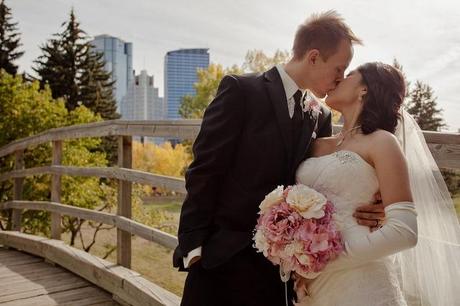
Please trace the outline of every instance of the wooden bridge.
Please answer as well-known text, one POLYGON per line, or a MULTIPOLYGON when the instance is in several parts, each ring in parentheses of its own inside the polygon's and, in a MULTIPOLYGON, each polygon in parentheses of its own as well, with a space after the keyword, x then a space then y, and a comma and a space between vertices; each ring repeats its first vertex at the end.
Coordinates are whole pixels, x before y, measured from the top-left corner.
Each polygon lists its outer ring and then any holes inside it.
MULTIPOLYGON (((10 220, 11 230, 0 232, 0 304, 13 305, 179 305, 181 298, 147 280, 131 269, 131 236, 135 235, 173 250, 177 244, 177 237, 131 220, 131 205, 132 183, 137 183, 161 187, 180 193, 186 193, 184 180, 145 172, 132 169, 132 138, 136 136, 172 138, 186 140, 193 140, 199 131, 201 120, 161 121, 131 121, 115 120, 53 129, 40 134, 19 140, 0 148, 0 158, 14 154, 15 170, 5 173, 0 173, 0 182, 12 179, 14 186, 13 201, 0 202, 0 209, 11 209, 10 220), (117 227, 117 262, 112 263, 65 244, 61 239, 61 217, 64 215, 103 223, 117 227), (61 204, 61 175, 101 177, 118 180, 118 202, 116 214, 92 210, 61 204), (113 136, 118 137, 118 167, 77 167, 61 165, 63 141, 88 137, 106 137, 113 136), (51 212, 51 238, 21 233, 21 215, 24 210, 39 210, 51 212), (50 201, 24 201, 22 198, 24 177, 47 174, 52 176, 50 201), (24 149, 52 142, 52 164, 48 166, 24 169, 24 149)), ((424 132, 425 137, 439 166, 443 168, 460 169, 460 134, 450 133, 424 132)))

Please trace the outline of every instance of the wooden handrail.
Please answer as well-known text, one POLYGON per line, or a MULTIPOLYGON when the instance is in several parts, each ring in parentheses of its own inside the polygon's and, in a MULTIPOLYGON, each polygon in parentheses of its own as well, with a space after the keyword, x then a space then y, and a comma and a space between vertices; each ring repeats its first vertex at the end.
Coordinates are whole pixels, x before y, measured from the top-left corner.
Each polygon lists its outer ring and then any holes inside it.
POLYGON ((51 129, 43 132, 36 135, 17 140, 1 148, 0 149, 0 158, 13 153, 16 151, 25 149, 29 147, 53 141, 92 137, 117 136, 134 136, 157 137, 164 137, 184 140, 185 139, 193 140, 197 135, 200 128, 201 120, 183 120, 161 121, 138 121, 116 120, 76 125, 51 129))
MULTIPOLYGON (((147 121, 110 120, 106 121, 51 129, 42 133, 15 141, 1 148, 0 149, 0 157, 8 155, 20 150, 23 150, 29 147, 53 141, 74 139, 87 137, 126 136, 164 137, 185 140, 194 140, 199 132, 201 120, 179 120, 147 121)), ((439 167, 460 169, 460 133, 443 132, 423 131, 426 140, 430 147, 439 167), (443 145, 450 146, 446 150, 443 145)), ((337 132, 341 127, 335 124, 334 131, 337 132)))
POLYGON ((167 187, 169 190, 184 194, 186 193, 185 184, 185 180, 182 178, 160 175, 138 170, 114 167, 86 167, 64 166, 44 166, 18 170, 14 170, 0 175, 0 182, 16 178, 22 178, 28 176, 48 174, 70 175, 75 176, 91 177, 92 176, 131 181, 131 182, 160 187, 167 187))
POLYGON ((0 203, 0 210, 5 209, 17 209, 40 210, 69 216, 87 220, 99 222, 110 225, 113 225, 122 230, 140 237, 149 241, 157 243, 169 249, 174 249, 177 245, 177 238, 172 235, 156 229, 147 226, 122 216, 105 212, 71 206, 53 202, 45 201, 9 201, 7 202, 0 203))

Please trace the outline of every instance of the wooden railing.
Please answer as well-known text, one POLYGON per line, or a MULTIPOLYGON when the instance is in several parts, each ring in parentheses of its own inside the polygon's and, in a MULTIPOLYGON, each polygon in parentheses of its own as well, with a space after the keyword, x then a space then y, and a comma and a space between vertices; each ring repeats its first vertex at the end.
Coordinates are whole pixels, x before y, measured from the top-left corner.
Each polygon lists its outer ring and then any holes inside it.
POLYGON ((185 184, 183 179, 158 175, 132 169, 132 136, 157 137, 165 137, 183 140, 188 139, 194 140, 199 130, 200 121, 196 120, 174 121, 127 121, 115 120, 54 129, 16 141, 0 149, 0 158, 10 154, 15 154, 15 170, 0 174, 0 182, 13 178, 14 186, 13 201, 0 203, 0 209, 13 209, 12 218, 13 229, 19 231, 21 227, 20 222, 22 209, 37 209, 51 211, 51 238, 59 240, 61 235, 61 218, 62 214, 106 223, 114 225, 119 229, 117 237, 117 263, 126 267, 130 267, 131 257, 130 236, 134 234, 169 248, 174 248, 178 240, 172 235, 150 228, 131 220, 131 186, 133 182, 166 188, 179 193, 185 193, 185 184), (116 215, 89 210, 76 207, 70 207, 60 203, 61 195, 61 175, 105 177, 118 180, 118 202, 116 215), (103 137, 105 136, 118 136, 118 167, 74 167, 61 165, 62 153, 62 142, 65 140, 88 137, 103 137), (51 202, 35 201, 21 201, 24 176, 51 174, 51 202), (24 169, 23 152, 27 147, 52 142, 52 164, 49 166, 24 169))
MULTIPOLYGON (((13 180, 14 186, 13 201, 0 203, 0 209, 12 209, 11 219, 13 232, 0 231, 0 244, 18 248, 47 258, 82 276, 118 296, 121 301, 135 305, 177 305, 179 298, 152 284, 148 286, 145 280, 140 282, 137 274, 135 285, 125 288, 132 280, 133 275, 126 271, 120 272, 101 259, 89 259, 90 255, 72 248, 42 238, 36 239, 21 233, 21 214, 24 209, 33 210, 41 210, 51 212, 51 238, 55 241, 61 239, 61 216, 65 215, 112 225, 117 228, 117 264, 128 269, 131 267, 131 234, 159 244, 169 249, 174 249, 177 244, 177 237, 131 220, 131 190, 133 182, 162 187, 181 193, 186 193, 184 180, 145 172, 132 169, 132 136, 162 137, 193 141, 199 131, 201 120, 161 121, 131 121, 115 120, 54 129, 19 140, 0 148, 0 158, 14 153, 15 159, 15 170, 5 173, 0 173, 0 181, 13 180), (105 177, 118 180, 118 198, 117 213, 113 214, 65 205, 61 203, 61 175, 105 177), (104 137, 107 136, 118 136, 118 167, 84 167, 62 166, 62 144, 64 140, 88 137, 104 137), (47 174, 52 176, 50 201, 26 201, 22 199, 24 177, 47 174), (29 147, 52 142, 52 164, 49 166, 24 169, 23 151, 29 147), (79 269, 89 264, 93 269, 79 269), (94 277, 95 271, 99 271, 100 277, 94 277), (113 285, 114 280, 118 281, 117 286, 113 285), (71 256, 77 252, 80 256, 71 256), (81 258, 87 258, 82 263, 81 258), (40 246, 46 246, 45 250, 40 246)), ((450 133, 423 132, 439 167, 460 169, 460 134, 450 133)), ((335 130, 341 128, 336 126, 335 130)))

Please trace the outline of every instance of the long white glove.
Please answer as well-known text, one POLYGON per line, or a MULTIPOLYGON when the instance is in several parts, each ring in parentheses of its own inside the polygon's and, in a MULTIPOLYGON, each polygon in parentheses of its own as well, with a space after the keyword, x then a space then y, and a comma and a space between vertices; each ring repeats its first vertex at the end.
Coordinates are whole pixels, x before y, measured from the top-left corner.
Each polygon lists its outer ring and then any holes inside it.
POLYGON ((352 237, 344 241, 344 252, 335 260, 329 263, 322 272, 329 272, 351 267, 387 256, 415 246, 417 242, 418 237, 416 213, 415 205, 411 202, 396 202, 385 207, 385 211, 387 222, 380 229, 363 236, 352 237))

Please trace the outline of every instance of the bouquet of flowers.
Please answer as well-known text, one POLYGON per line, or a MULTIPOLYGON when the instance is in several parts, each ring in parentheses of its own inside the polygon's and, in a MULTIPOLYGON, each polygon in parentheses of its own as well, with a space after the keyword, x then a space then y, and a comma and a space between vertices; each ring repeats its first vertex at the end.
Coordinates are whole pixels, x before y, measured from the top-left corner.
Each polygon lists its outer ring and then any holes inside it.
POLYGON ((334 205, 326 199, 324 195, 309 187, 301 184, 286 187, 279 186, 265 197, 259 206, 260 214, 253 239, 255 242, 253 246, 273 263, 279 265, 281 279, 285 282, 289 280, 291 272, 295 272, 305 278, 312 279, 316 277, 328 262, 336 258, 343 249, 342 241, 340 233, 336 227, 333 217, 335 210, 334 205))

